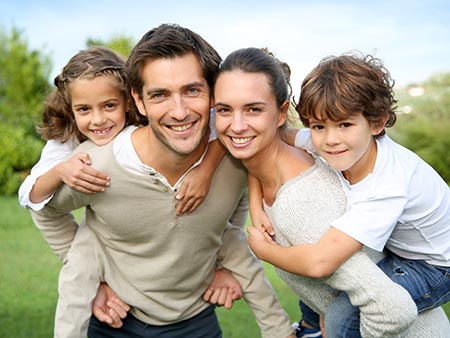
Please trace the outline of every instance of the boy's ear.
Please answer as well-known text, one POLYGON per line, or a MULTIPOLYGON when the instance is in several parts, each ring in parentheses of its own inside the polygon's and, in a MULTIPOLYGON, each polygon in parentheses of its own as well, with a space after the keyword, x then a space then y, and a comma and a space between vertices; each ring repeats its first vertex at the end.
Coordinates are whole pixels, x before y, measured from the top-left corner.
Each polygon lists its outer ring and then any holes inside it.
POLYGON ((375 136, 381 133, 385 127, 386 124, 388 120, 389 116, 386 116, 381 122, 374 124, 372 124, 372 135, 375 136))

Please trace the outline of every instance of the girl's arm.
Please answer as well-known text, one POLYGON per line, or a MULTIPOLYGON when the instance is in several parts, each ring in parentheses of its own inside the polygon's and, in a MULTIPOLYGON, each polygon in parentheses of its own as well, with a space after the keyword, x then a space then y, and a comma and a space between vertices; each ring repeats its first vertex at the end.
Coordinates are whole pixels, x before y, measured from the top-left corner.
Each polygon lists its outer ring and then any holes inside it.
POLYGON ((63 161, 53 167, 37 179, 29 194, 30 201, 34 203, 39 203, 50 197, 63 182, 70 187, 81 192, 91 194, 98 192, 103 192, 105 187, 109 185, 109 177, 105 174, 98 171, 90 166, 91 163, 88 154, 84 153, 75 153, 69 160, 63 161))
POLYGON ((193 169, 186 175, 176 196, 176 197, 179 202, 176 208, 177 215, 179 215, 186 213, 193 213, 203 201, 208 192, 213 175, 217 167, 225 155, 225 150, 221 143, 216 139, 209 143, 208 149, 202 162, 197 167, 193 169))
POLYGON ((248 176, 249 198, 249 210, 252 224, 264 233, 270 236, 274 235, 273 227, 270 220, 264 210, 262 203, 263 197, 261 184, 260 184, 259 180, 249 173, 248 176))
POLYGON ((316 278, 321 278, 329 275, 335 271, 338 267, 355 253, 362 248, 362 244, 336 228, 331 227, 321 238, 316 244, 305 244, 286 247, 279 246, 273 241, 268 240, 261 231, 254 227, 248 227, 248 242, 251 248, 257 256, 259 258, 284 270, 296 274, 316 278))
MULTIPOLYGON (((63 162, 63 160, 69 156, 79 143, 70 140, 64 144, 56 140, 49 140, 46 144, 42 151, 40 160, 32 169, 30 174, 26 178, 19 188, 19 201, 22 207, 34 210, 41 210, 51 197, 54 191, 58 188, 60 184, 66 181, 75 189, 79 190, 77 184, 70 183, 69 173, 64 170, 65 178, 48 176, 44 177, 47 173, 63 162), (46 179, 50 179, 50 182, 46 182, 46 179)), ((106 175, 99 172, 97 177, 100 181, 105 180, 106 175)), ((94 178, 94 182, 90 182, 95 184, 97 178, 94 178)), ((70 166, 68 170, 73 170, 70 166)), ((88 180, 90 176, 86 176, 88 180)))

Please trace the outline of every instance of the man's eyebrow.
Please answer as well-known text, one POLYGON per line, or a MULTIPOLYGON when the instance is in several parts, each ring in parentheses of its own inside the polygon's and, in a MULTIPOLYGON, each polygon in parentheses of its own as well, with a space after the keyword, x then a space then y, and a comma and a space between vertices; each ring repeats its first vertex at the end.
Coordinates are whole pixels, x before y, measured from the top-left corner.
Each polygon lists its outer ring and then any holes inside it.
POLYGON ((195 81, 190 83, 189 83, 182 86, 181 88, 184 90, 188 89, 189 88, 198 87, 202 87, 202 88, 206 87, 205 84, 199 81, 195 81))
POLYGON ((148 96, 153 93, 155 93, 166 92, 167 90, 167 89, 160 87, 162 88, 156 87, 152 87, 154 88, 148 88, 145 93, 146 93, 147 97, 148 96))

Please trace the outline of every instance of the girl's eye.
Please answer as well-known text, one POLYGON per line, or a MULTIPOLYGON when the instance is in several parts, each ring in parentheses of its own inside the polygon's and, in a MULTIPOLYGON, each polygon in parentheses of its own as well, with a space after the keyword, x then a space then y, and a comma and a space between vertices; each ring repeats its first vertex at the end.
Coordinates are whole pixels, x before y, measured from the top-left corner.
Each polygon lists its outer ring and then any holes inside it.
POLYGON ((89 108, 87 107, 78 107, 76 110, 76 112, 80 115, 84 115, 88 113, 89 112, 89 108))
POLYGON ((104 106, 107 108, 111 109, 116 107, 116 104, 114 103, 108 103, 104 106))

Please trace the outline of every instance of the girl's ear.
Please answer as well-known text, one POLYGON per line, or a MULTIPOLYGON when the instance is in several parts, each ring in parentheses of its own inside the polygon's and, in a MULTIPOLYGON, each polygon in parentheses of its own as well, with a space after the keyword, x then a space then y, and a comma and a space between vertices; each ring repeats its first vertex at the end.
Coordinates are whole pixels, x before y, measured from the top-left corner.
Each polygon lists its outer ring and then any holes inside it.
POLYGON ((144 105, 140 96, 135 90, 136 89, 131 89, 131 94, 135 103, 136 106, 140 114, 146 117, 147 117, 146 110, 144 105))
POLYGON ((289 100, 286 100, 282 105, 280 108, 280 111, 279 118, 277 126, 279 127, 285 124, 285 123, 287 119, 289 106, 290 104, 289 100))

